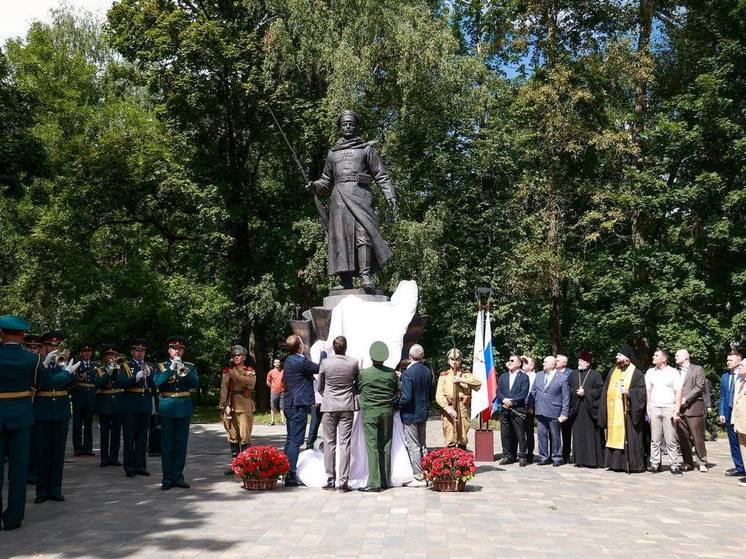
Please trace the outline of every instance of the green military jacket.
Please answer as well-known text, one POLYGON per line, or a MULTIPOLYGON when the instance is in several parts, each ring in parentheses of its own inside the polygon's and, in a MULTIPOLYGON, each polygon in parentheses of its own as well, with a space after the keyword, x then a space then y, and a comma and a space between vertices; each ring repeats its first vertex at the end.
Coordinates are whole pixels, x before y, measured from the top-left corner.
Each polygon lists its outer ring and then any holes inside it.
POLYGON ((152 413, 153 405, 153 393, 155 386, 153 378, 156 371, 157 370, 153 364, 145 362, 142 364, 131 358, 128 362, 124 363, 117 377, 116 386, 124 390, 118 397, 120 400, 120 404, 119 408, 121 413, 152 413), (142 370, 145 364, 150 370, 150 374, 138 380, 136 374, 142 370))
MULTIPOLYGON (((24 349, 19 344, 0 344, 0 392, 14 392, 20 394, 30 391, 44 371, 40 356, 24 349)), ((21 397, 7 398, 0 399, 0 431, 7 430, 13 430, 31 426, 34 422, 34 408, 31 395, 25 395, 21 397)))
POLYGON ((386 412, 393 413, 393 405, 398 387, 398 382, 395 371, 388 367, 382 365, 378 367, 374 365, 360 371, 359 375, 358 384, 360 395, 361 406, 364 412, 386 412))
POLYGON ((115 415, 120 413, 120 397, 122 393, 122 389, 117 387, 117 378, 120 372, 118 369, 111 372, 107 371, 107 367, 104 363, 96 369, 95 385, 97 389, 96 396, 96 413, 106 415, 115 415))
POLYGON ((90 361, 87 363, 82 362, 73 375, 73 382, 71 386, 71 393, 73 406, 90 403, 95 405, 96 399, 96 370, 99 366, 98 362, 90 361))
POLYGON ((184 361, 187 371, 187 375, 182 377, 177 375, 176 371, 171 371, 171 360, 159 364, 154 379, 154 383, 158 387, 160 395, 158 412, 160 417, 189 418, 193 413, 193 403, 189 391, 199 387, 199 377, 194 364, 184 361))
POLYGON ((55 364, 51 364, 41 370, 37 380, 37 389, 34 399, 34 413, 36 421, 56 421, 70 419, 70 399, 68 394, 70 385, 73 380, 73 375, 62 367, 55 364))

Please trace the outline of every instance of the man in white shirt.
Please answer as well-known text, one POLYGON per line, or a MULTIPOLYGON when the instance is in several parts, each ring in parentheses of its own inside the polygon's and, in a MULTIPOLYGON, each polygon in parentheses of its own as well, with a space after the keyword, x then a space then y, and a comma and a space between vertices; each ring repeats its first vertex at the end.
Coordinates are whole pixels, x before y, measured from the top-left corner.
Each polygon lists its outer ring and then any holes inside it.
POLYGON ((679 419, 678 415, 680 410, 682 381, 679 372, 668 365, 668 351, 658 348, 653 355, 653 367, 648 370, 645 377, 648 407, 647 411, 650 418, 651 430, 651 447, 649 472, 656 473, 660 471, 661 465, 661 445, 665 443, 670 464, 672 475, 682 476, 679 464, 679 448, 675 424, 679 419))

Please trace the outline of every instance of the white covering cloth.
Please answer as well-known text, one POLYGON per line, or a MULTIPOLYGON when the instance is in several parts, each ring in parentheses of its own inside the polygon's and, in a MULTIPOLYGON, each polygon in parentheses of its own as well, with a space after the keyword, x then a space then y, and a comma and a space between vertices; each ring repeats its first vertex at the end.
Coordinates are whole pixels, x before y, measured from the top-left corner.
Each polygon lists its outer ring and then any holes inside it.
MULTIPOLYGON (((347 355, 357 358, 361 365, 361 369, 371 365, 369 354, 370 345, 375 341, 385 341, 390 353, 385 365, 394 368, 400 361, 404 336, 417 308, 418 289, 415 281, 401 281, 389 302, 370 302, 355 296, 346 297, 333 309, 328 340, 319 340, 310 349, 311 360, 318 363, 321 351, 331 352, 331 340, 340 335, 344 335, 348 341, 347 355)), ((362 411, 357 411, 352 426, 349 485, 352 489, 366 486, 368 474, 367 453, 363 432, 362 411)), ((403 425, 398 413, 395 413, 392 443, 391 470, 391 483, 396 487, 412 481, 413 473, 405 445, 403 425)), ((323 461, 323 452, 314 449, 302 452, 298 459, 297 474, 302 484, 312 487, 322 487, 327 482, 323 461)), ((337 459, 337 472, 339 467, 339 453, 337 459)))

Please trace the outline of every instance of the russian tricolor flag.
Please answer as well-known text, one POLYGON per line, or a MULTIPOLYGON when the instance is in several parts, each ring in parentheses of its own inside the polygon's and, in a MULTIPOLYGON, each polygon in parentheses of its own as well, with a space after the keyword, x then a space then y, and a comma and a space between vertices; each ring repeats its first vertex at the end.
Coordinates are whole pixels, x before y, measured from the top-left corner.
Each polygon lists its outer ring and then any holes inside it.
POLYGON ((488 310, 486 316, 484 341, 485 339, 484 355, 484 359, 486 374, 486 386, 489 406, 486 410, 482 410, 482 419, 485 423, 490 420, 492 404, 497 392, 497 375, 494 363, 490 314, 488 310))

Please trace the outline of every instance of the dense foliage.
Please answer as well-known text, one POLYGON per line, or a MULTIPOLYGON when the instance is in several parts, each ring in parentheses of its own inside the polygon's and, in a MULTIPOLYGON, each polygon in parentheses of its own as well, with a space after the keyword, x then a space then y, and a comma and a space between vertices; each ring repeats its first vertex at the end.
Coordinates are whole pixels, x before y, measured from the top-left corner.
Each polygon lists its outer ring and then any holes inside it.
POLYGON ((492 286, 495 345, 500 353, 593 350, 604 369, 621 342, 632 342, 646 359, 654 346, 689 347, 695 361, 719 369, 730 341, 743 339, 746 328, 746 233, 744 229, 746 150, 746 5, 736 0, 642 1, 510 0, 506 2, 407 0, 368 2, 333 0, 118 0, 103 23, 83 14, 58 11, 52 25, 33 24, 25 37, 6 42, 0 54, 0 310, 25 314, 39 330, 59 326, 76 341, 124 343, 138 334, 159 345, 173 331, 190 337, 189 354, 204 373, 218 373, 230 342, 249 344, 261 377, 288 331, 287 319, 321 300, 331 283, 325 272, 325 240, 302 180, 269 114, 272 107, 312 177, 318 177, 341 108, 353 108, 363 116, 365 137, 375 139, 397 187, 402 219, 393 223, 382 210, 385 232, 397 255, 377 281, 391 291, 401 279, 416 279, 421 289, 421 311, 432 316, 423 342, 437 368, 452 339, 469 353, 474 319, 474 287, 492 286))

